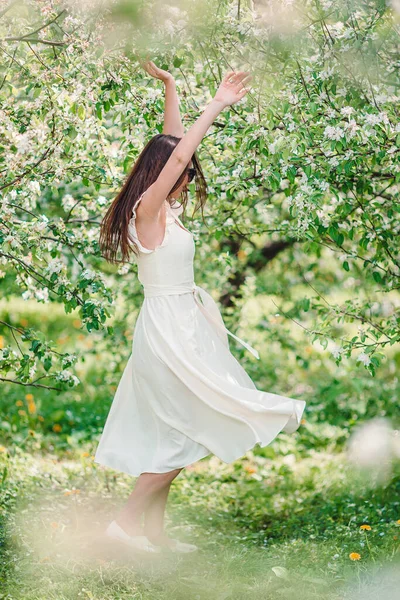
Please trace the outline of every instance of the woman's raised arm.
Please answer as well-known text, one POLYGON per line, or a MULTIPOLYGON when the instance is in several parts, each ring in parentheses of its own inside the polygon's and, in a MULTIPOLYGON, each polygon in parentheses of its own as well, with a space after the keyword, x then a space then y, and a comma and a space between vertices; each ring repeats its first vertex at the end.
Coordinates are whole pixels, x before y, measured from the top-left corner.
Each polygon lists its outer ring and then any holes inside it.
POLYGON ((236 73, 230 72, 226 74, 217 91, 215 96, 192 126, 188 130, 174 149, 155 182, 148 188, 141 203, 145 208, 145 212, 151 217, 156 218, 171 189, 190 161, 199 144, 218 115, 227 107, 241 100, 249 90, 246 86, 252 76, 245 72, 241 71, 236 73))
POLYGON ((146 72, 153 77, 162 81, 165 86, 165 97, 164 120, 162 133, 180 137, 184 136, 184 128, 181 119, 179 104, 179 99, 177 93, 175 80, 172 74, 158 67, 151 61, 147 61, 141 64, 146 71, 146 72))

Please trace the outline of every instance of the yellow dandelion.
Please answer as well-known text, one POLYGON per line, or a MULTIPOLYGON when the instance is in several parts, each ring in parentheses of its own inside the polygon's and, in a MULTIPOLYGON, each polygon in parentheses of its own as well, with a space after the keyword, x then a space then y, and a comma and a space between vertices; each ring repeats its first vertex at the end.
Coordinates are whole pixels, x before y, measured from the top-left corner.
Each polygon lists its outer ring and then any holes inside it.
POLYGON ((245 467, 245 471, 250 474, 253 473, 257 472, 257 469, 255 467, 248 465, 250 466, 245 467))
POLYGON ((29 402, 28 406, 28 410, 30 414, 34 414, 36 410, 36 406, 34 402, 32 401, 33 402, 29 402))
POLYGON ((300 422, 301 424, 305 424, 306 423, 306 419, 304 418, 302 418, 300 422))
POLYGON ((397 525, 400 525, 400 520, 399 518, 396 522, 397 525))
POLYGON ((359 553, 353 552, 349 554, 349 558, 354 561, 360 560, 361 559, 361 555, 359 553))
POLYGON ((86 451, 82 453, 81 456, 83 457, 87 457, 89 456, 89 452, 86 451))
POLYGON ((16 406, 23 406, 24 404, 22 400, 17 400, 16 402, 16 406))
POLYGON ((26 416, 27 414, 25 410, 20 409, 18 412, 18 414, 22 416, 26 416))
POLYGON ((8 449, 4 446, 0 446, 0 452, 6 452, 7 450, 8 449))
POLYGON ((4 348, 4 337, 0 335, 0 348, 4 348))
POLYGON ((29 402, 33 402, 34 398, 33 394, 31 393, 29 393, 25 395, 25 399, 29 402))
POLYGON ((62 430, 62 426, 59 424, 57 423, 53 425, 52 429, 56 432, 60 432, 62 430))
POLYGON ((371 526, 367 524, 364 524, 360 526, 361 531, 362 530, 366 530, 370 531, 371 530, 371 526))

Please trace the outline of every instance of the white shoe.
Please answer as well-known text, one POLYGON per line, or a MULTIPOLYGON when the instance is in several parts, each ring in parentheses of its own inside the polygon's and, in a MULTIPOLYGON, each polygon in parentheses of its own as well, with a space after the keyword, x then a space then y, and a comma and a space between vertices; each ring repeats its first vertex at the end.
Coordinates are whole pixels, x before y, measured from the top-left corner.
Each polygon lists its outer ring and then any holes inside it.
POLYGON ((160 545, 155 544, 158 548, 167 549, 173 552, 187 553, 192 552, 198 550, 198 548, 196 545, 183 542, 172 538, 168 538, 168 542, 165 542, 160 545))
POLYGON ((174 546, 170 546, 170 550, 173 552, 177 552, 186 553, 192 552, 198 550, 198 548, 196 545, 183 542, 174 539, 170 541, 174 541, 174 546))
POLYGON ((108 526, 105 533, 109 537, 116 540, 121 542, 135 549, 136 550, 148 553, 157 553, 161 551, 161 549, 150 542, 150 541, 146 536, 142 535, 131 536, 126 533, 118 524, 114 519, 108 526))

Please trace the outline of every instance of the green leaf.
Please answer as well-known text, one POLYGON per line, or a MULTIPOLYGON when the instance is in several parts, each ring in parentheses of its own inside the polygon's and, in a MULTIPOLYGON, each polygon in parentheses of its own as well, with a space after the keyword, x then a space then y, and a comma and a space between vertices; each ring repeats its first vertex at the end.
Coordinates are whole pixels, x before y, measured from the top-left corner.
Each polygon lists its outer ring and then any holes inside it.
POLYGON ((292 166, 286 172, 287 177, 291 183, 294 183, 297 171, 296 167, 292 166))
POLYGON ((381 275, 378 271, 374 271, 373 273, 373 277, 376 282, 378 283, 382 283, 382 279, 381 275))
POLYGON ((77 113, 79 118, 84 121, 86 114, 85 106, 83 105, 79 105, 77 113))
POLYGON ((184 60, 183 58, 175 57, 173 61, 173 66, 176 68, 178 68, 183 64, 184 60))

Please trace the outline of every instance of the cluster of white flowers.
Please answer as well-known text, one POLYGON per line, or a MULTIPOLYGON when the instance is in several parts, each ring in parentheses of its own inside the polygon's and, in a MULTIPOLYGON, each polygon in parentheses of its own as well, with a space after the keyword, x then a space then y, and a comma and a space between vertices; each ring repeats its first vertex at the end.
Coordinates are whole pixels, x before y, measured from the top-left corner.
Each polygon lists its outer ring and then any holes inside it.
POLYGON ((81 274, 81 278, 83 279, 92 280, 96 278, 96 274, 93 270, 89 269, 85 269, 81 274))
POLYGON ((84 220, 88 219, 89 215, 89 214, 85 206, 81 203, 74 208, 74 212, 73 213, 75 218, 78 218, 84 220))
POLYGON ((104 206, 108 203, 108 199, 105 197, 101 195, 97 198, 97 204, 100 206, 104 206))
POLYGON ((390 122, 386 113, 385 112, 381 112, 377 114, 375 113, 367 113, 364 117, 365 122, 370 125, 373 126, 377 124, 383 123, 386 124, 390 124, 390 122))
POLYGON ((76 202, 75 198, 71 195, 69 194, 65 194, 67 195, 64 195, 61 201, 61 202, 63 209, 67 212, 72 209, 76 202))
POLYGON ((355 109, 351 106, 345 106, 340 109, 340 113, 344 116, 348 116, 354 113, 355 111, 355 109))
POLYGON ((48 303, 49 301, 49 291, 47 287, 46 287, 42 289, 36 289, 35 292, 35 298, 39 301, 43 301, 41 302, 48 303))
POLYGON ((9 243, 12 248, 19 248, 21 245, 18 239, 12 234, 5 236, 4 241, 5 243, 9 243))
POLYGON ((361 352, 357 358, 357 362, 361 362, 366 366, 368 366, 371 362, 371 360, 369 356, 363 352, 361 352))
POLYGON ((128 271, 129 273, 130 268, 130 264, 128 263, 126 263, 119 266, 117 272, 121 275, 125 275, 128 271))
POLYGON ((292 104, 298 104, 299 100, 299 98, 297 94, 295 93, 288 93, 287 96, 287 100, 292 104))
POLYGON ((339 140, 345 136, 345 132, 344 131, 341 127, 327 126, 326 125, 323 136, 329 139, 338 140, 339 140))
POLYGON ((330 186, 329 182, 322 180, 318 181, 317 180, 317 184, 319 188, 323 191, 325 191, 329 190, 330 186))
POLYGON ((62 381, 68 382, 68 383, 72 381, 75 387, 76 386, 80 383, 80 380, 68 370, 64 369, 63 370, 58 373, 57 372, 56 378, 57 380, 62 381))
POLYGON ((35 223, 29 225, 33 227, 34 231, 39 233, 44 231, 47 227, 47 225, 49 221, 48 217, 43 214, 39 216, 39 220, 35 223))
POLYGON ((17 133, 10 136, 12 143, 16 146, 17 150, 17 154, 23 154, 27 153, 30 147, 30 142, 31 136, 30 132, 26 132, 22 134, 17 133))
MULTIPOLYGON (((288 188, 290 185, 290 183, 288 179, 283 179, 281 182, 280 188, 283 190, 288 188)), ((283 168, 285 168, 286 167, 282 167, 281 171, 282 173, 283 168)), ((286 168, 287 170, 287 165, 286 168)))
POLYGON ((346 133, 346 137, 350 139, 354 137, 359 129, 358 125, 354 119, 352 119, 348 122, 344 126, 346 133))
POLYGON ((317 214, 319 218, 320 221, 324 227, 329 227, 331 221, 330 218, 331 215, 329 209, 326 207, 322 208, 324 209, 319 209, 317 210, 317 214))
POLYGON ((250 112, 246 114, 246 120, 247 122, 252 124, 260 122, 259 121, 259 117, 257 113, 256 112, 250 113, 250 112))
POLYGON ((337 157, 334 156, 329 159, 328 160, 329 165, 333 167, 335 167, 339 165, 339 161, 337 157))
POLYGON ((321 80, 325 80, 332 76, 334 73, 334 69, 333 67, 329 67, 329 68, 319 73, 319 77, 321 80))
POLYGON ((335 359, 339 358, 343 351, 343 348, 342 348, 336 344, 334 344, 331 350, 331 354, 333 355, 335 359))
POLYGON ((66 364, 72 364, 76 362, 77 360, 77 355, 73 354, 66 354, 62 359, 62 364, 63 368, 66 364))
POLYGON ((51 260, 47 267, 46 266, 45 272, 50 275, 54 273, 60 273, 67 268, 66 267, 66 266, 60 259, 56 258, 52 260, 51 260))
POLYGON ((34 181, 32 180, 27 182, 26 187, 29 190, 33 193, 37 195, 39 195, 41 191, 40 185, 38 181, 34 181))

